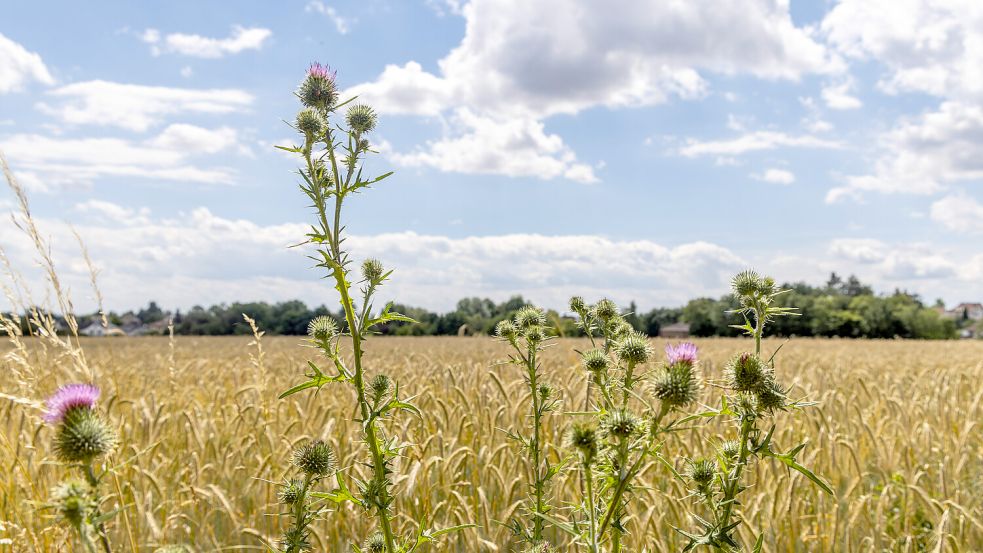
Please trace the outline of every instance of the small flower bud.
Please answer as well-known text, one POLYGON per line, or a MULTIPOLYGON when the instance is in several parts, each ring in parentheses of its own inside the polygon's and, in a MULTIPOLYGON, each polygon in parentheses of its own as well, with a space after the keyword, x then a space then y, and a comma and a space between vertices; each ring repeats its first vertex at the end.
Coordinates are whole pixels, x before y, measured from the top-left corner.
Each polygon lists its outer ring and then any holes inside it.
POLYGON ((684 363, 678 363, 663 368, 652 381, 651 389, 654 396, 670 409, 685 407, 695 401, 699 392, 701 384, 695 373, 692 366, 684 363))
POLYGON ((574 296, 569 300, 569 304, 570 310, 574 312, 579 314, 584 313, 586 309, 586 305, 583 297, 578 296, 574 296))
POLYGON ((370 148, 370 143, 368 139, 363 138, 359 140, 358 145, 359 150, 363 152, 368 151, 370 148))
POLYGON ((605 322, 619 315, 619 310, 616 304, 609 299, 603 299, 593 306, 593 311, 595 316, 605 322))
POLYGON ((520 329, 528 329, 537 326, 544 326, 546 323, 546 317, 543 311, 535 307, 529 306, 521 308, 516 314, 514 318, 516 326, 520 329))
POLYGON ((322 477, 328 474, 334 470, 335 463, 334 454, 326 443, 320 440, 315 440, 295 449, 293 454, 292 463, 303 472, 308 475, 314 477, 322 477))
POLYGON ((315 110, 310 108, 304 108, 298 112, 295 122, 297 129, 309 139, 322 136, 326 128, 327 124, 323 116, 315 110))
POLYGON ((540 326, 535 326, 526 329, 523 335, 526 340, 531 344, 537 344, 543 341, 547 338, 546 332, 544 328, 540 326))
POLYGON ((389 503, 387 486, 388 484, 385 480, 381 480, 377 478, 373 478, 362 485, 362 496, 363 502, 367 505, 376 507, 387 508, 389 503))
POLYGON ((373 284, 378 284, 381 280, 384 274, 384 268, 381 262, 376 259, 366 259, 362 264, 361 268, 363 277, 365 280, 373 284))
POLYGON ((635 415, 629 411, 625 410, 621 410, 610 413, 604 420, 603 427, 605 434, 620 440, 630 438, 636 434, 641 432, 643 424, 641 420, 635 415))
POLYGON ((581 360, 582 364, 587 371, 591 373, 599 373, 605 371, 610 366, 610 361, 607 355, 600 349, 591 349, 583 353, 581 360))
POLYGON ((370 386, 375 404, 382 400, 385 395, 389 392, 392 383, 390 377, 384 374, 379 374, 374 377, 370 383, 370 386))
POLYGON ((634 328, 619 315, 608 320, 605 324, 607 334, 615 339, 620 339, 627 335, 635 332, 634 328))
POLYGON ((314 63, 309 68, 305 79, 301 84, 296 94, 305 106, 326 111, 332 108, 337 101, 338 93, 335 81, 336 73, 318 63, 314 63))
POLYGON ((745 392, 759 393, 766 389, 773 377, 773 370, 756 355, 749 353, 742 353, 731 360, 725 368, 724 373, 729 385, 733 390, 745 392))
POLYGON ((740 452, 740 442, 736 440, 730 440, 723 442, 720 446, 720 455, 729 461, 737 460, 740 452))
POLYGON ((361 549, 363 553, 386 553, 386 543, 383 534, 379 533, 375 533, 364 540, 361 549))
POLYGON ((699 459, 690 461, 687 475, 701 491, 706 491, 712 483, 717 471, 717 464, 715 460, 711 459, 699 459))
POLYGON ((303 500, 303 482, 299 479, 293 479, 283 484, 278 491, 277 496, 280 502, 287 505, 294 505, 299 501, 303 500))
POLYGON ((625 363, 636 365, 645 363, 649 358, 651 354, 651 348, 646 337, 637 333, 631 333, 624 336, 617 345, 616 352, 620 360, 625 363))
POLYGON ((285 551, 311 551, 312 547, 310 540, 310 533, 306 526, 301 528, 294 526, 284 532, 280 540, 281 549, 285 551))
POLYGON ((502 320, 495 326, 495 333, 497 337, 512 342, 516 340, 518 334, 518 330, 512 321, 508 320, 502 320))
POLYGON ((538 391, 541 401, 546 401, 552 395, 553 391, 549 385, 545 384, 541 384, 538 388, 538 391))
POLYGON ((745 392, 740 392, 734 400, 734 409, 738 415, 743 419, 752 419, 757 417, 759 412, 759 405, 757 397, 753 394, 745 392))
POLYGON ((83 482, 76 480, 71 480, 62 483, 51 490, 53 506, 63 520, 73 527, 78 529, 85 522, 95 506, 90 488, 83 482))
POLYGON ((746 270, 739 273, 733 278, 731 283, 734 294, 740 298, 751 297, 758 295, 761 277, 754 270, 746 270))
POLYGON ((787 390, 771 378, 767 383, 757 394, 759 406, 764 411, 771 413, 777 410, 785 410, 787 403, 787 390))
POLYGON ((112 428, 93 410, 87 409, 72 409, 65 416, 57 430, 54 442, 54 449, 56 454, 63 462, 76 463, 86 463, 111 451, 116 446, 116 435, 112 428))
POLYGON ((568 442, 571 446, 579 451, 585 461, 589 464, 595 457, 599 448, 598 441, 597 430, 594 426, 587 424, 574 424, 571 428, 568 434, 568 442))
POLYGON ((315 340, 321 342, 328 341, 336 335, 338 331, 336 322, 331 317, 322 315, 311 320, 308 326, 308 335, 315 340))
POLYGON ((354 104, 348 110, 346 116, 346 120, 350 128, 357 134, 364 134, 370 132, 375 128, 377 121, 377 115, 371 107, 363 104, 354 104))

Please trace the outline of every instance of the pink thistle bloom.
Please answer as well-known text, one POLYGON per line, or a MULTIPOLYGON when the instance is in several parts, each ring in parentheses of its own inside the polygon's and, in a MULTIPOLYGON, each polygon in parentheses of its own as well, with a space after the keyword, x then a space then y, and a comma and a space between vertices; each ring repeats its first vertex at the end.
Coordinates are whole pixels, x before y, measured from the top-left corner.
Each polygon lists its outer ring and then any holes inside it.
POLYGON ((697 362, 697 347, 692 342, 685 342, 675 345, 667 344, 665 350, 668 362, 671 365, 683 362, 693 365, 697 362))
POLYGON ((54 424, 62 421, 69 411, 81 408, 92 409, 101 394, 98 387, 88 384, 69 384, 61 387, 47 400, 44 421, 54 424))
POLYGON ((307 72, 308 76, 311 77, 323 79, 334 80, 336 76, 336 71, 333 71, 327 66, 314 61, 310 66, 307 72))

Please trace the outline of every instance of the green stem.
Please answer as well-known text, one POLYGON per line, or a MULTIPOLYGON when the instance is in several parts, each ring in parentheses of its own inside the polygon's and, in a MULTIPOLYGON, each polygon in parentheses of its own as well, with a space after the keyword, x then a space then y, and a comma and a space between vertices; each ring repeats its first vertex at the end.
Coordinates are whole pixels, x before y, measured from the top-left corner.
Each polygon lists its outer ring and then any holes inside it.
MULTIPOLYGON (((302 488, 300 496, 294 507, 294 523, 296 534, 299 536, 307 524, 306 518, 306 497, 312 478, 310 475, 306 475, 302 488)), ((298 544, 291 544, 285 553, 296 553, 300 550, 298 544)))
MULTIPOLYGON (((96 494, 98 490, 99 481, 95 474, 91 464, 82 465, 82 470, 89 485, 96 494)), ((111 553, 111 548, 105 528, 104 523, 100 522, 94 526, 98 534, 100 544, 106 553, 111 553)), ((94 509, 93 518, 98 518, 102 515, 98 506, 94 509)))
POLYGON ((543 539, 544 520, 538 515, 545 514, 543 473, 540 468, 541 452, 541 421, 542 415, 538 387, 538 376, 536 368, 536 348, 535 344, 530 344, 528 354, 528 370, 530 386, 532 394, 533 412, 533 434, 531 446, 531 462, 534 479, 535 509, 533 536, 533 541, 537 543, 543 539))
POLYGON ((590 553, 597 553, 598 549, 597 543, 596 524, 596 513, 594 501, 592 469, 589 463, 585 460, 583 467, 583 472, 585 479, 587 498, 589 525, 590 553))

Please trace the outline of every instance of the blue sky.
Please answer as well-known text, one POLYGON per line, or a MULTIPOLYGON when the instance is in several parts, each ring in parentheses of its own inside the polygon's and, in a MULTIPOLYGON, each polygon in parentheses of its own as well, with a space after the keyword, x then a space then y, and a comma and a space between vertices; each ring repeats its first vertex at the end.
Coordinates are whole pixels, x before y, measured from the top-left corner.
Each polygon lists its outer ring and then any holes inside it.
MULTIPOLYGON (((783 280, 822 281, 828 272, 855 273, 885 292, 899 286, 949 303, 983 299, 983 192, 983 8, 978 2, 717 0, 581 2, 498 0, 238 2, 234 10, 219 2, 101 2, 94 5, 9 3, 0 22, 0 145, 31 198, 32 206, 79 307, 93 306, 86 269, 68 224, 73 225, 89 246, 109 308, 130 308, 154 298, 171 308, 242 299, 328 301, 333 296, 290 245, 302 235, 308 212, 291 172, 294 162, 271 145, 296 140, 286 124, 298 107, 291 93, 312 60, 336 67, 340 86, 381 111, 372 171, 396 170, 395 177, 349 204, 348 223, 356 255, 374 255, 397 268, 393 299, 444 310, 461 296, 478 295, 502 299, 516 292, 558 308, 571 293, 637 301, 646 308, 724 292, 728 275, 751 264, 783 280)), ((29 281, 38 281, 30 248, 12 224, 0 229, 0 243, 29 281)))

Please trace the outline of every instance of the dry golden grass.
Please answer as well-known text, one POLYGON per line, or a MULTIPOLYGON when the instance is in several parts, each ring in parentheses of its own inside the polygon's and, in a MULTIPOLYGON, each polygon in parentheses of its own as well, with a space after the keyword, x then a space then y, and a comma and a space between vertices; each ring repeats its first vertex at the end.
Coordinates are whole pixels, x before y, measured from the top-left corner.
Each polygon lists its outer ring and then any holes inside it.
MULTIPOLYGON (((766 533, 766 551, 935 551, 941 536, 944 551, 975 551, 983 544, 983 454, 979 422, 983 413, 983 342, 904 342, 792 340, 780 354, 779 373, 801 394, 822 403, 779 424, 778 446, 791 447, 804 435, 813 438, 800 460, 831 481, 838 497, 824 496, 804 478, 773 465, 759 465, 746 499, 745 518, 766 533)), ((104 390, 103 404, 119 425, 124 445, 111 461, 126 462, 109 480, 110 502, 128 505, 110 527, 118 551, 148 551, 160 543, 193 543, 197 550, 263 550, 258 536, 276 536, 280 528, 272 481, 282 479, 293 444, 317 436, 333 443, 344 467, 360 454, 347 391, 339 387, 277 401, 277 394, 296 382, 311 349, 301 347, 299 338, 262 338, 262 366, 248 338, 176 338, 173 375, 167 338, 82 340, 87 360, 104 390)), ((432 515, 440 526, 474 522, 480 527, 448 540, 446 551, 509 551, 509 535, 497 524, 516 512, 525 494, 523 459, 496 429, 524 424, 524 388, 518 368, 493 364, 507 354, 505 346, 487 338, 376 338, 367 343, 370 373, 385 368, 408 394, 416 394, 425 419, 403 418, 396 431, 413 445, 398 469, 400 527, 409 533, 410 521, 432 515)), ((13 551, 70 551, 68 533, 39 511, 50 489, 67 471, 54 462, 49 445, 51 431, 42 425, 36 407, 0 398, 0 511, 1 537, 13 540, 13 551)), ((650 466, 642 478, 652 487, 640 494, 630 529, 637 550, 678 551, 682 542, 670 526, 688 527, 686 493, 660 466, 650 466)), ((5 360, 0 389, 38 398, 78 376, 70 354, 28 339, 26 349, 38 380, 24 387, 10 378, 12 361, 5 360)), ((573 349, 582 343, 563 339, 544 356, 545 372, 562 391, 569 409, 582 405, 584 383, 573 349)), ((344 510, 315 525, 317 551, 342 551, 367 533, 366 517, 344 510)), ((749 344, 738 339, 699 340, 705 375, 716 376, 725 359, 749 344)), ((692 453, 729 428, 716 423, 670 439, 665 449, 674 459, 692 453)), ((578 496, 578 482, 571 472, 555 489, 560 506, 578 496)), ((569 416, 556 414, 547 432, 558 445, 569 416)), ((767 341, 766 352, 780 343, 767 341)), ((708 388, 707 402, 718 393, 708 388)))

